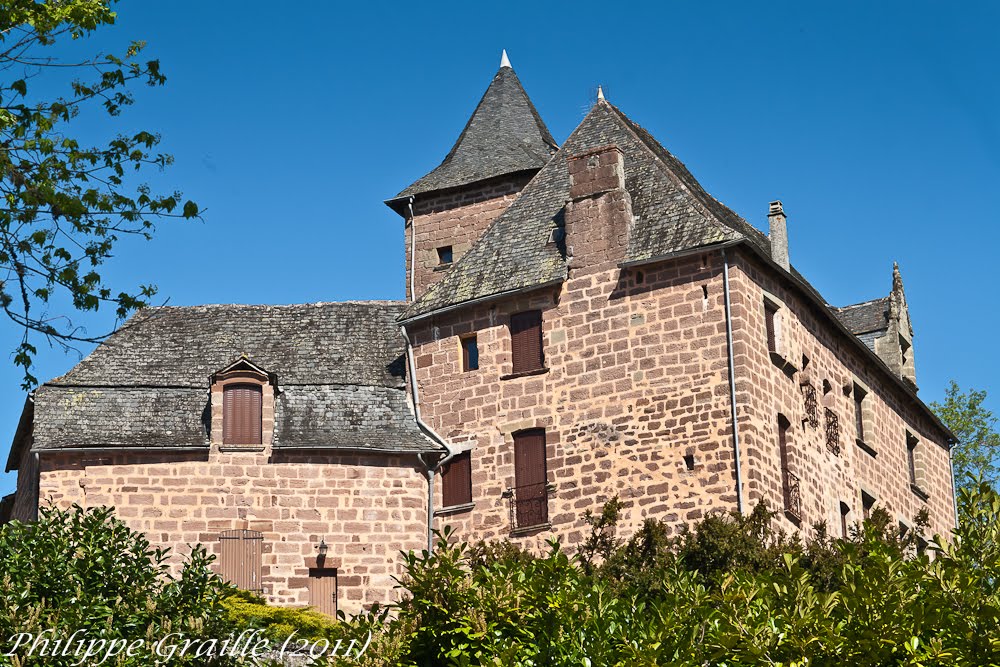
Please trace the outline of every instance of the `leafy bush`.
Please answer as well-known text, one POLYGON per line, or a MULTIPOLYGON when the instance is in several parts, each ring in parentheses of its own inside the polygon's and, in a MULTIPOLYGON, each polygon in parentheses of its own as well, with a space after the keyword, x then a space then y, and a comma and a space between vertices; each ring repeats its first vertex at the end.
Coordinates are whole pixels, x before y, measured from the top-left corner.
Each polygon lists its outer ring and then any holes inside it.
MULTIPOLYGON (((84 509, 76 505, 67 510, 44 506, 36 523, 11 522, 0 528, 0 637, 7 642, 22 632, 38 636, 47 629, 49 639, 68 639, 77 631, 77 640, 155 641, 172 633, 182 633, 187 638, 224 638, 231 630, 222 602, 232 589, 210 570, 211 557, 200 547, 195 547, 186 560, 179 576, 168 575, 167 550, 152 548, 144 536, 113 517, 112 508, 84 509)), ((32 657, 23 646, 17 651, 18 665, 80 665, 80 655, 40 656, 40 647, 32 657)), ((129 659, 122 652, 116 665, 150 665, 149 652, 139 651, 129 659)), ((191 656, 177 656, 171 664, 225 664, 191 656)), ((96 658, 83 664, 96 664, 96 658)))
POLYGON ((918 534, 901 537, 887 514, 877 513, 846 540, 830 538, 823 529, 807 544, 774 530, 769 512, 763 507, 746 517, 710 516, 679 538, 669 539, 663 525, 650 521, 625 545, 612 540, 614 511, 590 516, 590 525, 602 534, 584 544, 584 553, 570 557, 554 541, 545 555, 534 559, 517 550, 453 543, 451 532, 442 533, 436 552, 405 555, 406 574, 401 582, 410 595, 381 620, 383 631, 364 660, 370 665, 652 666, 755 665, 999 665, 1000 656, 1000 495, 986 483, 959 492, 962 524, 949 539, 935 538, 924 553, 917 553, 918 534))
POLYGON ((283 643, 290 635, 310 640, 326 639, 333 641, 343 636, 343 630, 334 619, 321 613, 305 608, 269 606, 263 598, 245 591, 239 591, 227 598, 222 603, 228 618, 233 625, 242 629, 261 629, 264 637, 273 642, 283 643))

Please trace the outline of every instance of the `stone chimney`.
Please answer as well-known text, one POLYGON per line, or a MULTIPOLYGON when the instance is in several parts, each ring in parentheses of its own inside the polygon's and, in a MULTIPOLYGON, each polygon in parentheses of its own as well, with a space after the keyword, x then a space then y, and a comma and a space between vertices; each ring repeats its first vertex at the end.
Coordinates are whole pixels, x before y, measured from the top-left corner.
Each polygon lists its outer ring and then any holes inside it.
POLYGON ((565 223, 567 258, 570 268, 596 272, 615 267, 625 259, 629 233, 633 220, 631 197, 625 189, 624 155, 617 146, 608 145, 567 157, 570 186, 570 201, 566 204, 565 223))
POLYGON ((768 215, 769 229, 769 236, 771 247, 771 255, 773 260, 787 271, 790 270, 788 243, 787 224, 781 201, 770 202, 768 215))

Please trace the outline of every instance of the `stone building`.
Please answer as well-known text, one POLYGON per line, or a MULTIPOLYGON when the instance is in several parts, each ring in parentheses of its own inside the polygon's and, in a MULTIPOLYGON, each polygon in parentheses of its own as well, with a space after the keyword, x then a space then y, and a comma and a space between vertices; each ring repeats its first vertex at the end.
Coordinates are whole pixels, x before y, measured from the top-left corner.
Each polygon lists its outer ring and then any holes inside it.
POLYGON ((426 548, 430 530, 451 524, 462 539, 510 539, 534 548, 554 536, 573 546, 584 536, 583 514, 616 495, 624 502, 623 536, 649 518, 665 519, 674 529, 714 511, 747 511, 760 501, 780 510, 783 527, 808 531, 821 520, 838 532, 880 505, 898 519, 902 531, 925 508, 934 532, 946 533, 955 523, 950 458, 951 435, 916 394, 912 328, 899 270, 894 267, 889 296, 842 308, 831 307, 790 263, 788 224, 781 202, 770 202, 766 235, 707 193, 680 161, 602 96, 561 147, 554 140, 505 58, 461 135, 441 165, 386 203, 401 216, 406 246, 406 301, 264 306, 166 307, 143 310, 70 372, 43 385, 26 402, 6 467, 18 471, 17 493, 3 505, 14 519, 33 519, 39 502, 116 506, 119 516, 157 543, 179 548, 200 541, 219 554, 219 570, 241 586, 261 591, 275 602, 354 610, 391 597, 399 550, 426 548))

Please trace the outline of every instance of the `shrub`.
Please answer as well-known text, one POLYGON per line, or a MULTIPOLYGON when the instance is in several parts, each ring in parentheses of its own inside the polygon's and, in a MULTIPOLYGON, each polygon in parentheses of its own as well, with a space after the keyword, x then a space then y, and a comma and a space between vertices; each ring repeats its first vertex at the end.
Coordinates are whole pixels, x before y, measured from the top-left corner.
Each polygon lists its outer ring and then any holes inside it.
MULTIPOLYGON (((178 577, 168 574, 167 550, 152 548, 145 537, 114 517, 112 508, 85 509, 75 505, 67 510, 42 506, 37 523, 11 522, 0 528, 0 636, 6 641, 22 632, 37 635, 48 629, 52 639, 68 639, 75 633, 87 640, 155 641, 173 633, 183 633, 186 638, 224 638, 232 630, 221 602, 232 590, 208 567, 212 559, 201 546, 193 548, 178 577)), ((28 657, 25 650, 18 651, 19 665, 80 665, 80 656, 40 656, 36 655, 28 657)), ((132 657, 106 663, 119 665, 148 665, 152 658, 142 650, 132 657)), ((227 664, 191 656, 177 657, 172 664, 227 664)))

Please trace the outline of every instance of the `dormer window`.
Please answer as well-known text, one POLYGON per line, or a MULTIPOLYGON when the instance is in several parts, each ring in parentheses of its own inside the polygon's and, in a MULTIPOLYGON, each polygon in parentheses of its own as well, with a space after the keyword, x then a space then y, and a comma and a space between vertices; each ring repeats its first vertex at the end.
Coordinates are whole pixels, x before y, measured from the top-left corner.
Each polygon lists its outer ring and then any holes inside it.
POLYGON ((258 384, 231 384, 223 388, 224 401, 223 418, 223 445, 249 445, 262 443, 261 417, 262 401, 262 387, 258 384))
POLYGON ((211 441, 222 448, 259 450, 271 443, 274 429, 274 376, 243 357, 216 372, 211 378, 211 441))

